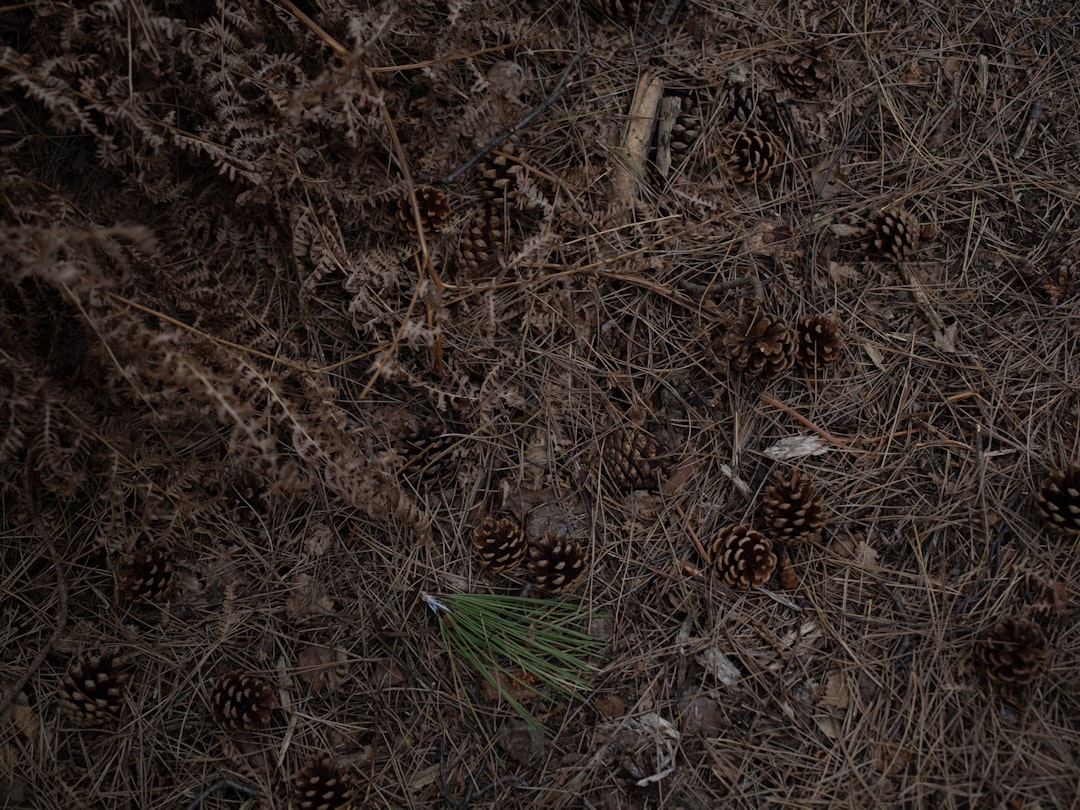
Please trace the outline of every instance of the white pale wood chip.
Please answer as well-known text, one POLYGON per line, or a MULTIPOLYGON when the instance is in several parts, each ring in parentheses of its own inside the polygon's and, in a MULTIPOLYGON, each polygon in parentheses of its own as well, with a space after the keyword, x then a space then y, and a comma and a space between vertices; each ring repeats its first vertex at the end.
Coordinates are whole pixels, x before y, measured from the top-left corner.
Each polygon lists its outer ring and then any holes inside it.
POLYGON ((765 450, 762 455, 774 460, 787 460, 823 454, 830 449, 829 443, 817 436, 793 436, 780 440, 765 450))

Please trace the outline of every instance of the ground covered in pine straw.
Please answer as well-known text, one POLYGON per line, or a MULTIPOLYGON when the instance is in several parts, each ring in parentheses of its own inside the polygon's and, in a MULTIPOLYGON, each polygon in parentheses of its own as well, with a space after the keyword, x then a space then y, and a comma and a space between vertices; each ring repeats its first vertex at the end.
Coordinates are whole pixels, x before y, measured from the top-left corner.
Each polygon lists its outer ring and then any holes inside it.
POLYGON ((356 806, 609 808, 844 807, 1074 807, 1080 783, 1080 572, 1076 538, 1047 533, 1033 503, 1043 477, 1080 459, 1080 103, 1079 22, 1073 2, 832 1, 643 3, 638 18, 619 21, 584 3, 401 0, 381 3, 122 0, 60 4, 42 0, 0 8, 0 335, 0 688, 0 805, 8 807, 289 807, 298 772, 323 754, 353 780, 356 806), (523 522, 527 536, 562 530, 582 545, 589 573, 564 599, 604 645, 578 698, 541 701, 523 677, 499 681, 541 724, 532 728, 475 672, 452 668, 428 594, 521 593, 527 571, 485 572, 473 552, 473 530, 487 514, 523 522), (816 486, 829 521, 819 540, 791 546, 786 576, 749 591, 727 589, 701 554, 725 525, 761 522, 762 497, 774 473, 795 468, 816 486), (757 305, 774 319, 827 314, 845 337, 840 359, 815 373, 795 364, 767 380, 733 372, 723 335, 757 305), (1004 688, 975 663, 978 639, 1009 615, 1037 621, 1050 639, 1047 669, 1029 685, 1004 688), (267 682, 277 706, 259 731, 226 730, 210 712, 219 677, 234 669, 267 682), (81 728, 59 700, 70 667, 106 649, 116 653, 102 728, 81 728), (724 139, 749 125, 776 138, 772 178, 733 186, 724 139), (907 211, 919 223, 905 263, 865 259, 866 228, 882 210, 907 211), (512 157, 512 199, 488 201, 481 169, 443 180, 523 119, 499 152, 512 157), (424 180, 445 191, 450 209, 421 245, 409 191, 424 180), (498 205, 506 235, 476 261, 471 225, 498 205), (644 482, 621 477, 637 435, 651 436, 644 482), (822 60, 801 86, 779 67, 800 54, 822 60))

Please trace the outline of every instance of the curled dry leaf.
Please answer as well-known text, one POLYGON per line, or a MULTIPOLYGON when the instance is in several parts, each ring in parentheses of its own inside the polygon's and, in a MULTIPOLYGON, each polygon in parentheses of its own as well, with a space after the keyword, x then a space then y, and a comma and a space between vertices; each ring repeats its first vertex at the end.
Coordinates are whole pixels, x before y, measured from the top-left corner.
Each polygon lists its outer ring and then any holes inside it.
POLYGON ((337 690, 348 671, 347 663, 347 653, 342 648, 332 648, 321 645, 308 645, 297 654, 296 674, 310 689, 316 695, 337 690))

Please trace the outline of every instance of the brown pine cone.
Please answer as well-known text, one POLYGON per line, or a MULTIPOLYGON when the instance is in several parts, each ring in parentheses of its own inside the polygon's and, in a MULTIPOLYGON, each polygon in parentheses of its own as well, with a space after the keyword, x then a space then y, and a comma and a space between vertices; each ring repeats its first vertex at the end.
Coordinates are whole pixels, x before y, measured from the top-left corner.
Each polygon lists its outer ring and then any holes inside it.
POLYGON ((778 78, 781 83, 796 93, 806 96, 812 96, 827 86, 833 77, 832 54, 829 48, 809 47, 803 53, 791 54, 777 58, 775 65, 778 78))
POLYGON ((821 314, 801 318, 797 325, 796 361, 807 369, 816 370, 821 369, 835 362, 842 354, 844 347, 844 341, 838 324, 830 317, 821 314))
POLYGON ((866 232, 864 251, 868 259, 875 259, 899 263, 907 260, 918 244, 920 226, 914 215, 902 209, 891 209, 880 213, 871 219, 866 232))
POLYGON ((771 178, 781 159, 782 155, 779 143, 769 131, 750 127, 746 127, 727 136, 722 147, 720 159, 726 166, 733 182, 740 185, 747 184, 762 183, 771 178))
POLYGON ((478 181, 484 196, 500 207, 512 205, 517 196, 519 180, 526 172, 527 152, 512 143, 505 144, 487 154, 478 165, 478 181))
POLYGON ((165 602, 171 596, 176 584, 176 576, 173 564, 173 556, 167 545, 160 543, 142 543, 121 559, 118 572, 118 585, 120 593, 128 600, 136 602, 165 602))
POLYGON ((529 558, 528 567, 535 586, 540 590, 552 594, 570 590, 580 583, 588 570, 586 554, 579 544, 565 535, 548 531, 532 542, 528 551, 529 558))
POLYGON ((64 713, 72 724, 83 728, 116 726, 123 706, 125 688, 130 674, 121 666, 119 652, 113 649, 80 655, 71 665, 61 680, 57 691, 64 713))
POLYGON ((293 802, 296 810, 344 810, 354 806, 356 791, 354 776, 344 767, 337 764, 331 756, 314 757, 310 762, 296 777, 293 792, 293 802))
POLYGON ((727 587, 745 589, 760 586, 770 578, 777 566, 777 557, 768 538, 748 525, 731 525, 723 528, 717 533, 710 544, 711 561, 716 574, 727 587))
POLYGON ((700 107, 692 98, 683 96, 679 101, 679 109, 672 127, 670 137, 670 150, 673 157, 678 157, 688 153, 700 137, 702 132, 702 124, 700 107))
POLYGON ((1069 298, 1076 292, 1078 279, 1080 279, 1080 244, 1077 244, 1060 258, 1053 269, 1042 280, 1042 287, 1050 302, 1055 306, 1069 298))
POLYGON ((602 452, 602 466, 604 477, 618 492, 627 493, 637 490, 658 491, 663 478, 667 476, 670 466, 669 454, 655 437, 636 427, 629 427, 614 432, 605 441, 602 452))
POLYGON ((482 565, 494 574, 516 568, 524 560, 528 547, 523 529, 518 522, 505 517, 496 519, 492 516, 486 516, 474 530, 474 549, 482 565))
POLYGON ((1039 625, 1030 620, 1018 617, 1011 617, 1000 621, 983 634, 975 649, 977 659, 982 665, 991 679, 1000 683, 1020 685, 1032 682, 1045 671, 1050 652, 1048 639, 1039 625))
POLYGON ((272 713, 279 703, 270 685, 262 677, 237 670, 226 672, 219 678, 210 695, 210 707, 214 720, 224 728, 236 730, 257 730, 268 723, 272 713))
POLYGON ((778 470, 774 475, 775 481, 766 487, 763 493, 763 521, 769 532, 778 539, 791 543, 803 543, 819 540, 822 528, 827 524, 827 517, 821 499, 811 482, 803 477, 799 471, 793 470, 787 475, 778 470))
POLYGON ((643 4, 647 8, 653 0, 587 0, 587 4, 595 14, 620 22, 626 23, 635 21, 641 13, 643 4))
MULTIPOLYGON (((415 190, 421 221, 423 225, 425 238, 431 240, 442 229, 450 213, 449 197, 443 190, 430 186, 417 186, 415 190)), ((397 221, 400 228, 405 234, 416 235, 416 226, 410 199, 407 195, 397 201, 397 221)))
POLYGON ((1053 472, 1043 480, 1036 496, 1036 506, 1047 528, 1053 533, 1069 535, 1080 535, 1080 464, 1073 464, 1062 470, 1053 472))
POLYGON ((724 335, 723 342, 732 371, 751 377, 773 377, 789 368, 793 363, 795 352, 795 332, 784 320, 767 315, 759 308, 755 308, 731 325, 724 335))
POLYGON ((471 280, 482 277, 494 275, 501 267, 507 253, 507 232, 502 216, 492 209, 485 209, 478 212, 462 234, 459 243, 456 258, 457 275, 460 280, 471 280))

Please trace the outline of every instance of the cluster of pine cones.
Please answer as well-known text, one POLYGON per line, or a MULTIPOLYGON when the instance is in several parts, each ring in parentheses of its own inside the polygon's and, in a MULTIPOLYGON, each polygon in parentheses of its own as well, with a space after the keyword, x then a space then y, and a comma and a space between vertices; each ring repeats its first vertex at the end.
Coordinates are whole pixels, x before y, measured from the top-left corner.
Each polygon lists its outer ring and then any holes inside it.
POLYGON ((589 569, 586 552, 577 541, 564 534, 548 531, 528 542, 521 524, 508 517, 486 516, 475 528, 473 534, 473 546, 480 564, 492 573, 503 573, 516 568, 525 562, 533 587, 545 593, 556 594, 572 590, 583 580, 589 569))
POLYGON ((732 372, 749 377, 774 378, 797 363, 809 371, 816 372, 832 364, 843 354, 844 342, 839 325, 831 318, 825 315, 806 316, 793 326, 782 318, 766 313, 759 305, 733 322, 724 334, 720 346, 732 372))
MULTIPOLYGON (((775 472, 773 480, 764 490, 761 518, 762 532, 748 524, 727 525, 711 537, 705 547, 706 561, 718 579, 729 588, 747 589, 762 586, 776 573, 780 562, 787 557, 787 546, 819 541, 827 520, 823 500, 812 483, 797 470, 775 472)), ((793 587, 791 571, 780 570, 782 587, 793 587)))
MULTIPOLYGON (((119 724, 125 702, 130 670, 120 650, 108 649, 77 656, 59 682, 58 697, 65 716, 71 724, 80 728, 111 729, 119 724)), ((209 699, 210 714, 220 727, 229 731, 257 731, 269 723, 279 703, 269 682, 257 674, 234 670, 222 675, 212 688, 209 699)), ((342 810, 355 806, 356 790, 352 774, 327 755, 313 759, 295 778, 292 795, 293 805, 300 810, 342 810)))

